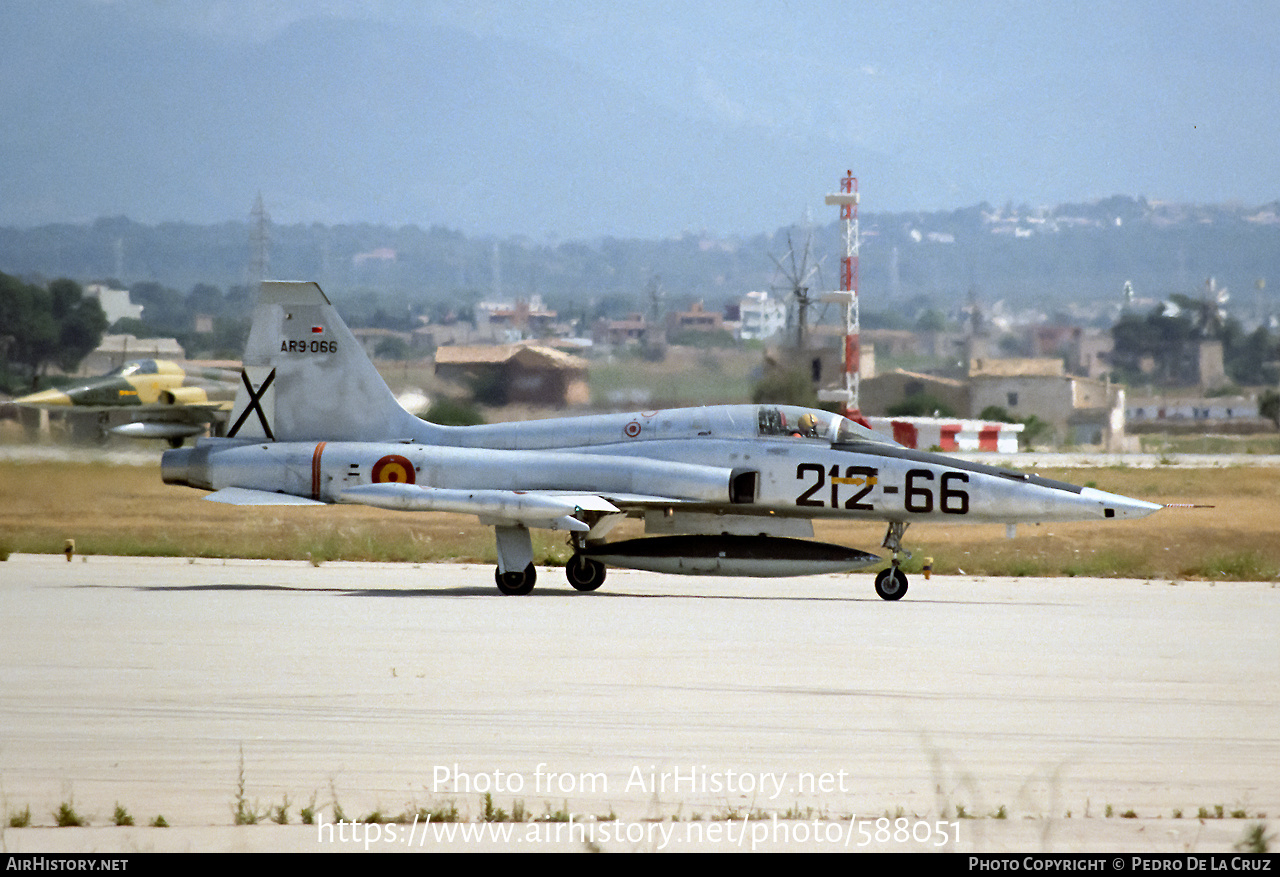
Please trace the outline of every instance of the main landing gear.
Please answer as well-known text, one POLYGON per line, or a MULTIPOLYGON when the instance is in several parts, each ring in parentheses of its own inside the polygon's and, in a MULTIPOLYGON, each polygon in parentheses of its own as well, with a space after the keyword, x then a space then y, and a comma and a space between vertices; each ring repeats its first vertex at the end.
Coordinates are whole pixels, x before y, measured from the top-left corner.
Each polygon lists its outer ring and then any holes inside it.
POLYGON ((877 574, 875 581, 875 591, 883 600, 894 601, 901 599, 908 591, 908 579, 900 568, 900 554, 904 554, 909 558, 911 553, 902 549, 901 541, 908 524, 904 522, 889 522, 888 531, 882 545, 892 552, 891 566, 877 574))
POLYGON ((504 525, 495 527, 496 545, 499 562, 495 574, 495 580, 499 591, 505 595, 521 596, 529 594, 534 588, 536 581, 536 572, 533 562, 532 547, 529 530, 521 525, 504 525))
MULTIPOLYGON (((536 577, 529 531, 526 527, 518 525, 503 525, 495 528, 496 539, 499 562, 495 572, 495 581, 498 589, 503 595, 522 596, 531 593, 535 586, 536 577)), ((605 580, 606 568, 604 564, 575 551, 565 566, 567 579, 575 590, 586 592, 598 589, 605 580)), ((574 547, 584 548, 587 544, 583 541, 574 547)))
MULTIPOLYGON (((565 568, 568 581, 578 591, 587 592, 597 590, 603 583, 606 576, 606 566, 598 561, 575 554, 568 561, 565 568)), ((500 592, 505 595, 522 596, 531 593, 536 583, 536 569, 530 562, 523 570, 512 570, 504 572, 500 569, 495 569, 495 581, 500 592)))
POLYGON ((534 588, 536 581, 536 572, 534 564, 530 563, 522 570, 513 570, 504 572, 500 569, 495 570, 495 578, 498 589, 503 595, 521 596, 529 594, 534 588))

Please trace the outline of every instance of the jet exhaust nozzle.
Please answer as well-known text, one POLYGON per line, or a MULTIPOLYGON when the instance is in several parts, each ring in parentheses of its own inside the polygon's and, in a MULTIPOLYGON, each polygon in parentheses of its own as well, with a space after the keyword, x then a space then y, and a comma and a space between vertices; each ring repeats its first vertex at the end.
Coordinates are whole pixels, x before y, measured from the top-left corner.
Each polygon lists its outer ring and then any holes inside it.
POLYGON ((161 463, 162 482, 169 484, 188 486, 206 490, 213 490, 208 471, 209 449, 201 447, 167 450, 162 454, 161 463))

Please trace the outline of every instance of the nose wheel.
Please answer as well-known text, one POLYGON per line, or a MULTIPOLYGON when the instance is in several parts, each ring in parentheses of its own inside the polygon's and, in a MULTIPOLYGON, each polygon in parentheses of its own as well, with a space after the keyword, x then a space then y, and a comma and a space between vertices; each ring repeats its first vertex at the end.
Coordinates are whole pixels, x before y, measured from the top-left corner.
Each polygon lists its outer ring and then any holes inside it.
POLYGON ((596 590, 602 585, 606 576, 606 569, 604 564, 593 559, 575 553, 568 561, 565 566, 566 576, 572 587, 579 591, 587 592, 596 590))
POLYGON ((875 581, 875 591, 883 600, 894 601, 901 599, 908 591, 908 579, 900 568, 900 554, 904 554, 909 558, 911 553, 902 549, 901 542, 908 524, 904 522, 889 522, 888 531, 882 545, 892 552, 891 566, 877 574, 875 581))
POLYGON ((908 582, 907 578, 896 564, 878 573, 875 580, 875 591, 883 600, 896 601, 905 595, 908 589, 908 582))

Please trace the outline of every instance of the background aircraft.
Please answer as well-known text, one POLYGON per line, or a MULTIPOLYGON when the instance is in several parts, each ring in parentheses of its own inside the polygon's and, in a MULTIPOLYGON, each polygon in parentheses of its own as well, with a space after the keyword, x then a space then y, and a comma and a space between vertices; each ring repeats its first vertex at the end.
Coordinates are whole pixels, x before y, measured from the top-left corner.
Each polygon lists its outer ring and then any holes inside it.
POLYGON ((164 482, 212 490, 209 499, 236 504, 358 503, 395 510, 467 512, 496 527, 498 589, 505 594, 528 594, 536 582, 529 528, 567 531, 575 552, 565 568, 572 587, 586 591, 600 587, 609 565, 687 574, 778 576, 850 570, 877 564, 882 559, 864 551, 812 541, 814 519, 828 517, 885 520, 891 565, 876 577, 876 590, 885 600, 898 600, 908 586, 898 564, 903 533, 912 522, 935 520, 1007 523, 1142 517, 1162 506, 941 455, 909 450, 837 414, 791 406, 739 405, 602 415, 466 427, 445 427, 421 421, 401 407, 316 283, 264 281, 244 357, 242 380, 225 438, 201 439, 194 448, 166 451, 161 462, 164 482), (626 516, 643 517, 648 537, 609 543, 607 533, 626 516))
POLYGON ((61 412, 71 417, 90 416, 99 438, 105 438, 107 432, 137 438, 165 439, 174 447, 180 446, 186 438, 202 434, 212 426, 215 434, 220 431, 231 409, 236 390, 235 374, 215 369, 192 371, 166 360, 142 359, 130 361, 102 376, 64 390, 50 389, 14 399, 15 405, 61 412))

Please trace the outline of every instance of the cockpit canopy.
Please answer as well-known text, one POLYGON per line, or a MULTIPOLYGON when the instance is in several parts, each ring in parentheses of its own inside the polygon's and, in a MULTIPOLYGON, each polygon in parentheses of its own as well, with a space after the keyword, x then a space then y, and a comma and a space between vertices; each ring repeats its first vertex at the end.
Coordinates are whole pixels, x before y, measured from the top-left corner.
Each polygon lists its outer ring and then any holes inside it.
POLYGON ((762 436, 785 436, 837 444, 857 442, 871 442, 883 444, 895 444, 891 440, 843 416, 825 411, 794 406, 760 405, 757 410, 758 434, 762 436))
POLYGON ((106 377, 127 377, 135 375, 155 374, 159 371, 155 360, 149 360, 136 360, 127 362, 107 373, 106 377))
POLYGON ((184 371, 176 364, 167 360, 141 359, 126 362, 104 375, 104 377, 130 377, 148 375, 182 375, 184 371))

